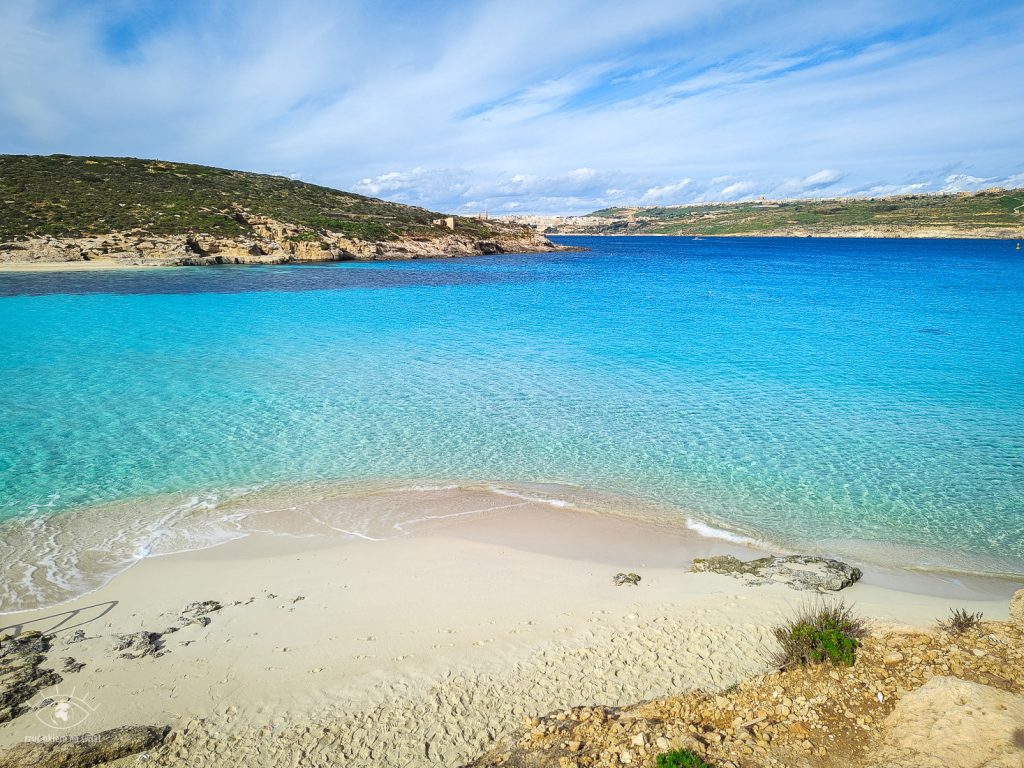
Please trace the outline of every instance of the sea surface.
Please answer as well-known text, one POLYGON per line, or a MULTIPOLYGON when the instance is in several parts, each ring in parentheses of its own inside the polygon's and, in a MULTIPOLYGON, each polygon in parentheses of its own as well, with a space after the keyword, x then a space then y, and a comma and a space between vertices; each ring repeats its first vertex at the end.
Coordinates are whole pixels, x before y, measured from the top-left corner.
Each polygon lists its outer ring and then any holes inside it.
MULTIPOLYGON (((882 564, 975 573, 1024 574, 1024 257, 1007 241, 786 239, 559 238, 590 251, 426 261, 0 274, 0 610, 58 602, 88 589, 147 554, 216 543, 236 521, 273 504, 277 509, 388 488, 428 490, 453 485, 542 488, 555 504, 599 492, 609 511, 646 516, 721 536, 746 537, 785 549, 822 551, 882 564)), ((347 521, 345 530, 371 539, 380 504, 347 521)))

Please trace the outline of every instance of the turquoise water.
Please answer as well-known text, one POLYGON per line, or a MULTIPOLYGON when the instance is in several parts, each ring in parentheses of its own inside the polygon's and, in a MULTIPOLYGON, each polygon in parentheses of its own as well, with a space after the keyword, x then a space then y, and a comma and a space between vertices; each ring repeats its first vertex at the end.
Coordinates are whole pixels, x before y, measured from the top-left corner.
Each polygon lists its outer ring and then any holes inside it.
POLYGON ((316 482, 555 482, 657 502, 687 519, 785 546, 817 546, 906 564, 984 572, 1024 573, 1024 261, 1010 242, 792 239, 564 238, 587 252, 392 263, 174 269, 62 274, 0 274, 0 514, 10 527, 91 507, 98 524, 105 504, 185 493, 216 499, 223 490, 316 482))

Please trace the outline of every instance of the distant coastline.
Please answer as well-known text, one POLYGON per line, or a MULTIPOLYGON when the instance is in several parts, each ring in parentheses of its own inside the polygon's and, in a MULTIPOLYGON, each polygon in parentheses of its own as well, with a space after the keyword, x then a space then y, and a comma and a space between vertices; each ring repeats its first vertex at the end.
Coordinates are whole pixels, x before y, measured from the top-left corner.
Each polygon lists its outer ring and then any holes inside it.
POLYGON ((546 235, 641 235, 783 237, 964 239, 1021 239, 1024 235, 1024 190, 995 188, 972 193, 903 195, 872 198, 860 197, 701 203, 668 206, 607 208, 579 216, 506 216, 501 219, 511 224, 527 225, 546 235))
POLYGON ((545 237, 558 236, 623 238, 640 237, 657 237, 693 239, 761 238, 768 239, 805 239, 809 238, 847 240, 867 239, 928 240, 1003 240, 1011 242, 1024 240, 1024 235, 1014 235, 999 231, 990 234, 983 232, 960 232, 938 233, 934 230, 889 232, 878 231, 834 232, 826 233, 782 230, 778 231, 744 232, 721 234, 702 234, 647 232, 616 233, 612 232, 547 232, 545 237))

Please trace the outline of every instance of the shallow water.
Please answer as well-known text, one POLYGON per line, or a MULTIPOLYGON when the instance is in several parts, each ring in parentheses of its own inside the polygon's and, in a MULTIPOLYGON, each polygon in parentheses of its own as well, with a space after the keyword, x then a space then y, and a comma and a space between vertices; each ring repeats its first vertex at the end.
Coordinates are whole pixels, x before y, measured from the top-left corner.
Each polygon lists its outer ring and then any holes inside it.
POLYGON ((990 573, 1024 573, 1024 263, 1009 242, 796 239, 563 238, 592 248, 588 252, 393 263, 165 269, 90 273, 0 274, 0 514, 6 520, 0 562, 45 563, 31 578, 79 583, 67 551, 104 547, 87 532, 109 542, 112 519, 134 557, 151 550, 174 522, 176 540, 190 537, 179 525, 200 506, 206 521, 238 494, 331 488, 460 483, 559 483, 610 492, 643 514, 703 524, 785 547, 817 548, 883 563, 990 573))

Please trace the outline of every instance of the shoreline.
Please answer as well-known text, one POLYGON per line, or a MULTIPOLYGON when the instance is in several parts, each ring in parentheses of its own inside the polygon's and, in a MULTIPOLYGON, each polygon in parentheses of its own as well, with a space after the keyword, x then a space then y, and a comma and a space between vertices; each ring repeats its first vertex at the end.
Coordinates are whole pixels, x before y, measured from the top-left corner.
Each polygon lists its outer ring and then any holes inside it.
MULTIPOLYGON (((773 624, 814 595, 779 584, 751 586, 725 575, 688 572, 692 557, 731 553, 749 560, 758 551, 677 531, 526 501, 493 512, 428 520, 407 536, 372 542, 336 536, 302 537, 257 533, 211 548, 147 558, 94 592, 59 607, 4 616, 0 632, 39 630, 56 635, 46 668, 69 656, 85 667, 63 676, 59 689, 87 699, 95 707, 75 735, 126 724, 169 725, 206 757, 218 743, 239 759, 263 766, 257 747, 269 731, 294 747, 320 728, 330 728, 350 766, 379 765, 384 756, 396 756, 396 764, 452 765, 467 761, 528 717, 582 704, 622 705, 692 689, 721 690, 764 670, 773 624), (157 633, 155 653, 127 659, 113 650, 116 634, 157 633), (210 599, 223 606, 205 615, 209 623, 181 623, 187 606, 210 599), (614 586, 612 575, 631 570, 642 576, 639 586, 614 586)), ((955 606, 1005 619, 1011 585, 959 584, 959 598, 897 590, 887 574, 870 575, 837 595, 886 628, 927 627, 955 606)), ((7 745, 49 733, 30 712, 0 729, 0 743, 7 745)), ((176 764, 173 750, 152 753, 153 765, 176 764)))
MULTIPOLYGON (((445 260, 456 258, 474 258, 495 255, 538 254, 579 251, 587 249, 551 241, 556 247, 543 249, 509 250, 493 253, 477 253, 435 254, 424 256, 397 256, 370 258, 338 258, 267 261, 256 260, 232 262, 186 263, 170 261, 147 263, 133 262, 127 259, 103 259, 55 261, 0 261, 0 274, 67 272, 83 272, 121 270, 161 269, 167 267, 302 266, 312 266, 350 262, 367 263, 378 261, 445 260)), ((844 232, 836 233, 773 231, 719 234, 654 233, 650 232, 628 234, 591 232, 561 232, 543 233, 538 230, 538 234, 548 237, 568 237, 628 238, 643 237, 676 238, 687 240, 740 238, 745 239, 887 240, 1002 241, 1009 243, 1019 242, 1024 235, 1011 235, 1004 232, 988 233, 949 232, 943 233, 844 232)))
MULTIPOLYGON (((315 548, 360 542, 375 544, 421 535, 465 522, 536 507, 564 513, 566 519, 587 519, 592 527, 620 524, 685 542, 684 561, 728 553, 746 560, 767 555, 809 554, 840 559, 862 569, 864 583, 894 587, 903 592, 956 599, 982 593, 1009 595, 1024 579, 1024 574, 961 570, 914 564, 895 565, 870 556, 872 542, 836 540, 814 546, 793 540, 785 544, 694 518, 692 513, 652 501, 589 488, 552 483, 391 483, 337 483, 289 484, 162 495, 80 507, 45 516, 2 520, 5 593, 0 595, 0 619, 28 611, 55 609, 90 596, 149 560, 203 552, 253 537, 284 542, 294 539, 316 543, 315 548), (40 553, 28 549, 42 537, 48 549, 40 553), (103 558, 90 557, 89 552, 103 552, 103 558)), ((920 548, 934 558, 939 552, 920 548)), ((563 552, 548 551, 550 555, 568 556, 563 552)))
POLYGON ((952 232, 931 234, 922 232, 904 234, 891 232, 879 232, 875 233, 859 232, 833 233, 777 231, 762 231, 745 233, 670 233, 640 232, 628 234, 624 233, 584 232, 556 232, 544 233, 549 237, 592 237, 615 238, 651 237, 678 238, 692 240, 740 238, 749 239, 810 239, 833 240, 896 240, 1005 241, 1009 243, 1019 242, 1024 235, 1009 235, 1004 231, 989 234, 983 233, 952 232))

